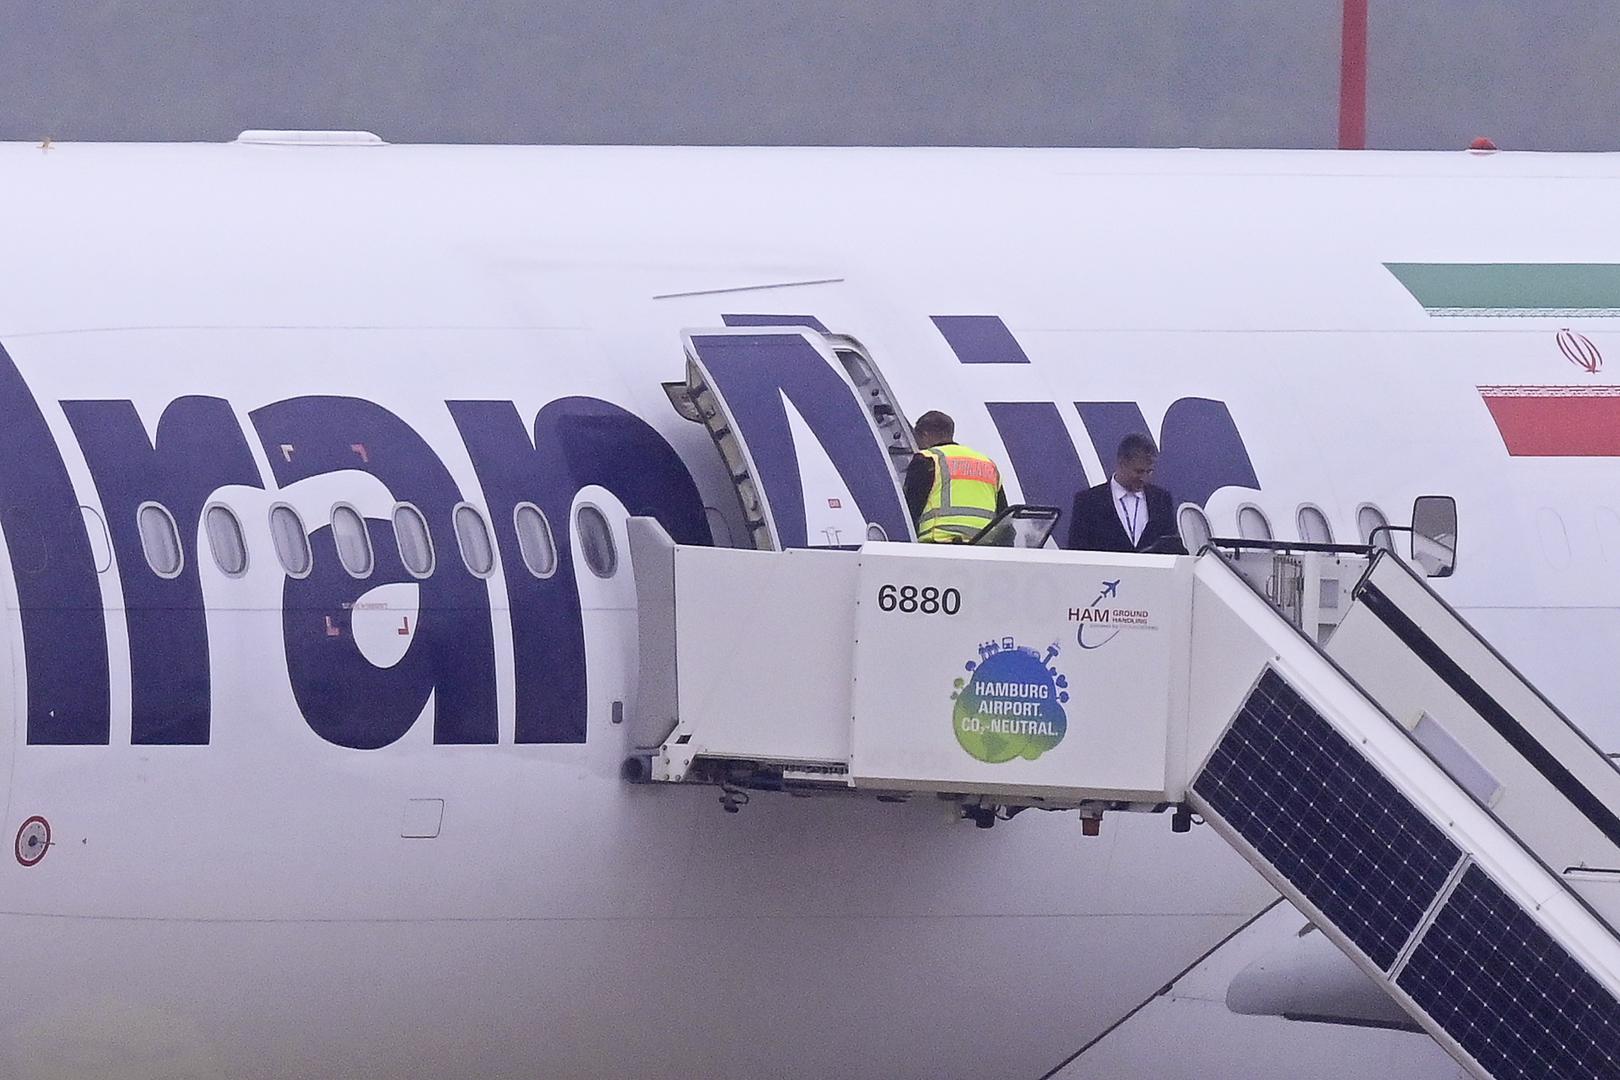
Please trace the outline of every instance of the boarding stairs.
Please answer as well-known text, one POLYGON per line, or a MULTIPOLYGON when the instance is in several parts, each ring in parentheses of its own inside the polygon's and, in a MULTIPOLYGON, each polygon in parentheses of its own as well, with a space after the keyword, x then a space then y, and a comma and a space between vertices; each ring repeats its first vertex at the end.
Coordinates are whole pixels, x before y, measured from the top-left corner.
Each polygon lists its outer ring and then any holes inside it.
POLYGON ((630 725, 629 775, 652 783, 715 783, 726 793, 785 788, 800 794, 953 799, 971 816, 1023 807, 1075 810, 1092 824, 1106 811, 1174 811, 1180 825, 1195 813, 1257 868, 1477 1077, 1620 1077, 1620 789, 1620 772, 1398 558, 1385 552, 1266 551, 1214 545, 1198 557, 869 542, 857 551, 755 551, 674 545, 652 519, 632 518, 630 535, 641 608, 641 682, 630 725))
MULTIPOLYGON (((685 380, 664 387, 679 414, 705 427, 732 482, 749 539, 747 549, 677 546, 652 518, 629 519, 639 618, 639 686, 625 723, 627 779, 650 784, 716 784, 729 811, 760 789, 824 798, 946 799, 984 828, 1025 808, 1074 811, 1092 833, 1106 812, 1168 812, 1178 832, 1201 819, 1244 856, 1476 1077, 1620 1077, 1620 772, 1387 546, 1187 540, 1195 555, 1128 555, 1059 551, 1044 542, 1052 516, 1016 509, 971 546, 888 543, 912 537, 899 482, 913 448, 896 396, 861 343, 808 325, 751 326, 687 332, 685 380)), ((1447 521, 1421 528, 1415 506, 1409 563, 1440 577, 1455 563, 1455 504, 1447 521)))

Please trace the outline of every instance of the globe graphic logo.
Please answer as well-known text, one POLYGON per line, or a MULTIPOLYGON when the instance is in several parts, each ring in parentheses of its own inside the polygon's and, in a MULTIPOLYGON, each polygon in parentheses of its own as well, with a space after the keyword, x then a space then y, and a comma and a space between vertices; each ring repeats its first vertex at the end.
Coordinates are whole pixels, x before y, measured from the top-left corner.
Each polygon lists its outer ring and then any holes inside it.
POLYGON ((1001 763, 1020 758, 1033 761, 1059 744, 1066 733, 1067 719, 1063 705, 1069 700, 1068 681, 1050 664, 1060 651, 1054 643, 1043 653, 1007 638, 980 646, 980 658, 965 665, 968 676, 955 679, 953 726, 958 742, 970 756, 988 763, 1001 763))

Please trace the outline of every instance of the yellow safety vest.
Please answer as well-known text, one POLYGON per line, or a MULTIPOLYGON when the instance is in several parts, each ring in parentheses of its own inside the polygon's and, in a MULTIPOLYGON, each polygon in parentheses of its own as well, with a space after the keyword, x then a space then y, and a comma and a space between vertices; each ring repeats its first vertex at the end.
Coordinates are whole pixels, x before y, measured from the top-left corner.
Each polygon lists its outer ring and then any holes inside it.
POLYGON ((991 458, 958 444, 947 444, 920 452, 932 458, 935 466, 933 484, 918 523, 919 542, 962 542, 970 539, 986 526, 995 515, 1000 486, 999 471, 991 458))

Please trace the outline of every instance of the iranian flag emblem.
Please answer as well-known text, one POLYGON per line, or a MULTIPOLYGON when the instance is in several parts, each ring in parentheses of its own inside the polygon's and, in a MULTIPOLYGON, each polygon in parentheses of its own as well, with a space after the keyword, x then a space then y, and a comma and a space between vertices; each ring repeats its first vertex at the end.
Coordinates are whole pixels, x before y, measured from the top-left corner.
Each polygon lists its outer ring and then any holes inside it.
MULTIPOLYGON (((1620 318, 1620 264, 1570 263, 1387 263, 1386 268, 1421 305, 1428 316, 1439 318, 1620 318)), ((1620 386, 1577 385, 1486 385, 1477 387, 1510 455, 1531 457, 1620 456, 1620 386)), ((1569 363, 1590 376, 1600 373, 1603 362, 1600 350, 1587 336, 1565 326, 1556 333, 1555 345, 1569 363)))

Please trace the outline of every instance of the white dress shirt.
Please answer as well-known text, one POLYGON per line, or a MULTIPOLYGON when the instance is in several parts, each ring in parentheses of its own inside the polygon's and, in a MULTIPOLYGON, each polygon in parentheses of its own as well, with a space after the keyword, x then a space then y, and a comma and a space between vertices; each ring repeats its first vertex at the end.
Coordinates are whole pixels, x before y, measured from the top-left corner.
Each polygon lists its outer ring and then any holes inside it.
POLYGON ((1115 479, 1110 477, 1110 486, 1115 511, 1133 547, 1137 545, 1145 529, 1149 516, 1144 492, 1131 492, 1126 489, 1115 479))

